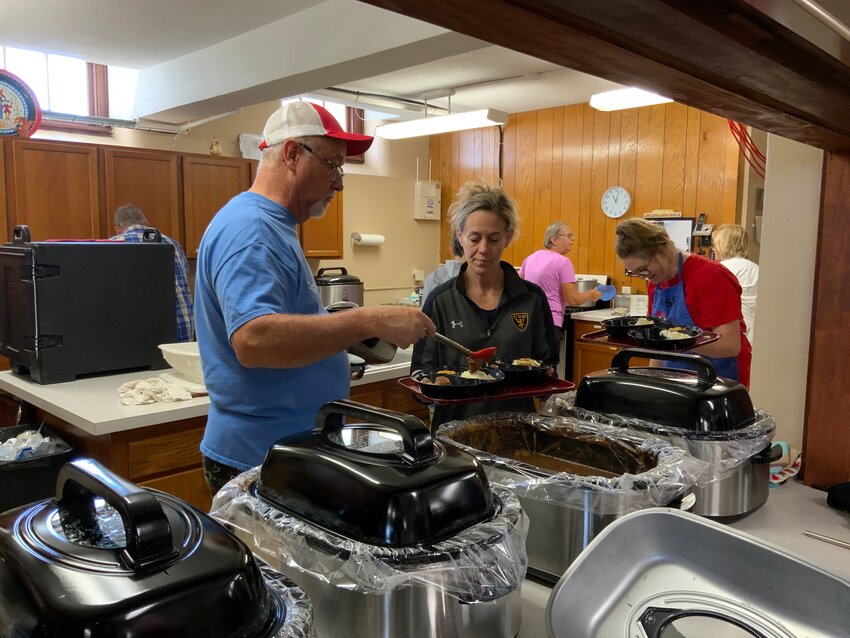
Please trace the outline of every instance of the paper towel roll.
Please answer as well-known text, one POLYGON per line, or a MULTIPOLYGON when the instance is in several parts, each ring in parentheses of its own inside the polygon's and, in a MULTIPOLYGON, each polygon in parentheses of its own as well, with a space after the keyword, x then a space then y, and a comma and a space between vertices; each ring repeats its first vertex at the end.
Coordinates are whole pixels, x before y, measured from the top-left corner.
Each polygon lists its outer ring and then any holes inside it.
POLYGON ((370 234, 352 233, 352 238, 355 243, 359 245, 382 245, 385 241, 384 235, 376 234, 370 234))

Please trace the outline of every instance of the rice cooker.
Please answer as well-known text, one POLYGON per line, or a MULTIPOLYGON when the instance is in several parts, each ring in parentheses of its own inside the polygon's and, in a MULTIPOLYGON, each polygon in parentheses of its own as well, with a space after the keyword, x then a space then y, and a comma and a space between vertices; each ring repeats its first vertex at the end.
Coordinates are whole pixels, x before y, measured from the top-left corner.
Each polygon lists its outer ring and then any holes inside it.
POLYGON ((364 298, 363 283, 359 278, 349 274, 345 267, 332 267, 330 268, 320 268, 315 278, 322 305, 327 309, 341 302, 349 302, 363 307, 364 298))

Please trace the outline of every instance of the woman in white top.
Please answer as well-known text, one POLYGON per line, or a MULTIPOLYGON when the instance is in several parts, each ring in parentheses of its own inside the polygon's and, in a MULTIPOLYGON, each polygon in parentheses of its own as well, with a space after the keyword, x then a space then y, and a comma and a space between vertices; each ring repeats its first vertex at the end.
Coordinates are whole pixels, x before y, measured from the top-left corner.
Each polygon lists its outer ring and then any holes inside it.
POLYGON ((721 224, 715 228, 712 234, 712 243, 715 259, 731 271, 739 281, 742 288, 741 304, 743 314, 747 329, 745 334, 752 345, 753 342, 759 265, 746 258, 748 243, 748 236, 744 228, 737 224, 721 224))

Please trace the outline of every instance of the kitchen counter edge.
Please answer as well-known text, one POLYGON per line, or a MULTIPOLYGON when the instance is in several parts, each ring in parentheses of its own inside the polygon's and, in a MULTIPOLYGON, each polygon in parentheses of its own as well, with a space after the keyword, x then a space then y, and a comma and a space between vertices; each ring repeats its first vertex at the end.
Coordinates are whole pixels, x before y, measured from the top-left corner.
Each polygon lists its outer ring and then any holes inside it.
MULTIPOLYGON (((0 371, 0 389, 5 391, 65 421, 89 434, 97 436, 138 428, 206 416, 209 411, 210 401, 207 395, 197 396, 187 401, 125 406, 120 403, 117 395, 118 387, 127 382, 152 378, 171 369, 153 371, 149 370, 84 378, 69 382, 44 385, 10 371, 0 371)), ((409 361, 367 367, 362 380, 352 381, 352 387, 407 376, 409 372, 409 361)))

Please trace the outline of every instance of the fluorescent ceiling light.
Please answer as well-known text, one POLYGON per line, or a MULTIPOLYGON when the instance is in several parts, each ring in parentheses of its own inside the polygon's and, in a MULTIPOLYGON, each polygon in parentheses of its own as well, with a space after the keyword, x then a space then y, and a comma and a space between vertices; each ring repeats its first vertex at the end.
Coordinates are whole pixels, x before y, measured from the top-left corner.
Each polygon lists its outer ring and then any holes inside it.
POLYGON ((673 100, 644 90, 633 88, 627 88, 625 89, 615 90, 592 95, 590 99, 590 106, 598 110, 605 111, 612 111, 652 105, 672 102, 673 100))
POLYGON ((492 109, 478 110, 447 115, 435 116, 378 126, 375 130, 375 135, 385 139, 401 139, 497 125, 505 125, 508 121, 508 115, 504 112, 492 109))

